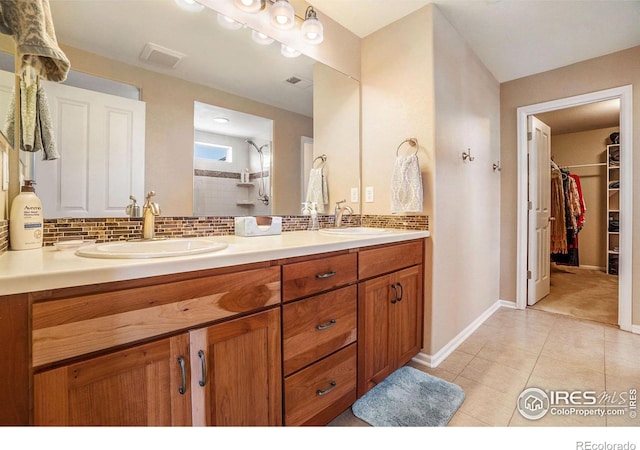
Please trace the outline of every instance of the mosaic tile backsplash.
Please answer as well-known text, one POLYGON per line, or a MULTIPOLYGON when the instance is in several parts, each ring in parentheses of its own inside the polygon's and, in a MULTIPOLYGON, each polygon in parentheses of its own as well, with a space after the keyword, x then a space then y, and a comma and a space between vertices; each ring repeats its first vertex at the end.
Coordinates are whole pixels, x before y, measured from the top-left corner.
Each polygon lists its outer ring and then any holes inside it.
MULTIPOLYGON (((140 238, 142 234, 142 218, 75 218, 73 219, 53 219, 45 220, 44 229, 44 245, 51 245, 55 242, 73 239, 93 239, 99 242, 105 242, 140 238)), ((207 217, 156 217, 156 237, 201 237, 234 234, 234 216, 209 216, 207 217)), ((400 229, 429 230, 428 216, 364 215, 348 215, 343 218, 343 226, 362 226, 400 229)), ((282 216, 283 232, 308 229, 309 216, 294 215, 290 216, 282 216)), ((0 221, 0 254, 8 250, 9 230, 8 221, 0 221)), ((332 227, 334 223, 334 215, 319 215, 320 228, 332 227)))

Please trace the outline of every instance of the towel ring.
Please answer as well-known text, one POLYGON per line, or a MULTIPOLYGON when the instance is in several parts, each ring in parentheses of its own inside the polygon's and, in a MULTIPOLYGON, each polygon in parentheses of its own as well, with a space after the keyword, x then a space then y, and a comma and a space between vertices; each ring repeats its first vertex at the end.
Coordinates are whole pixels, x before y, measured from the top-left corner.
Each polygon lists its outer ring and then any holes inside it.
POLYGON ((312 166, 315 166, 315 164, 317 160, 321 160, 321 164, 319 167, 315 167, 318 168, 323 167, 327 159, 326 153, 322 155, 317 157, 313 160, 312 166))
POLYGON ((396 156, 398 156, 399 151, 402 146, 406 143, 408 143, 411 147, 415 147, 416 151, 415 149, 414 155, 418 153, 419 147, 417 139, 413 138, 403 140, 398 147, 396 152, 396 156))

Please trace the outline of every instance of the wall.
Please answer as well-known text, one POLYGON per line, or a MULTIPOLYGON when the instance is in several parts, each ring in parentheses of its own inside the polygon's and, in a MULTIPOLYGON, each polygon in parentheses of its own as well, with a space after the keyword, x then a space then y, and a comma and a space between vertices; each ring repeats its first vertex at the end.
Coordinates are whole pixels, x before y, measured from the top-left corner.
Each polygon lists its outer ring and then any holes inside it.
POLYGON ((398 145, 406 138, 414 137, 419 140, 424 193, 424 213, 428 214, 432 236, 427 247, 427 260, 433 262, 426 274, 424 352, 433 356, 498 300, 500 231, 499 227, 500 177, 490 166, 499 159, 500 92, 498 83, 435 6, 429 5, 365 38, 362 44, 362 117, 363 127, 362 172, 363 186, 374 186, 374 203, 363 203, 363 214, 388 214, 390 210, 390 175, 398 145), (462 162, 461 153, 469 148, 475 156, 475 162, 462 162))
MULTIPOLYGON (((604 269, 606 264, 606 228, 607 224, 606 203, 606 166, 597 166, 595 167, 569 168, 570 172, 579 176, 586 208, 585 223, 578 236, 579 248, 579 261, 581 266, 590 266, 604 269)), ((618 129, 618 127, 555 135, 552 129, 551 147, 551 153, 554 160, 560 167, 567 165, 577 165, 597 163, 606 163, 606 147, 609 135, 618 129)))
MULTIPOLYGON (((516 261, 517 157, 517 108, 520 107, 616 87, 633 85, 633 129, 640 129, 640 46, 542 73, 501 84, 501 152, 500 156, 502 168, 500 227, 502 236, 500 250, 500 298, 516 302, 516 261)), ((632 324, 640 324, 640 277, 633 277, 632 324)), ((632 273, 640 272, 640 241, 636 239, 633 245, 632 273)), ((635 196, 633 202, 634 214, 633 219, 634 233, 640 232, 640 196, 635 196)), ((634 133, 632 147, 640 148, 640 133, 634 133)), ((635 180, 640 176, 640 164, 635 164, 633 176, 635 180)))
POLYGON ((492 165, 500 159, 500 85, 458 33, 436 8, 434 18, 435 116, 435 202, 431 227, 433 238, 433 309, 432 354, 438 351, 494 304, 499 299, 500 235, 499 217, 500 207, 500 172, 492 171, 492 165), (463 161, 462 153, 470 150, 474 161, 463 161))

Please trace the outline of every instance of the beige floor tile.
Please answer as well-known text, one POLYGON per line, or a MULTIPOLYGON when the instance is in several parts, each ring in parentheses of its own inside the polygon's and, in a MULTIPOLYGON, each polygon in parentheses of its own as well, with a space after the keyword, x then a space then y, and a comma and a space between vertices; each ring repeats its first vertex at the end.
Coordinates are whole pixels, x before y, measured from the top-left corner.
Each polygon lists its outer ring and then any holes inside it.
POLYGON ((491 330, 487 331, 483 328, 479 328, 479 329, 466 339, 456 350, 475 356, 482 348, 486 343, 490 341, 491 337, 491 330))
POLYGON ((463 412, 458 411, 451 419, 447 426, 452 427, 486 427, 490 425, 481 421, 463 412))
POLYGON ((609 328, 608 326, 603 324, 589 321, 576 319, 566 316, 561 316, 554 324, 549 333, 549 340, 564 341, 572 338, 596 340, 604 340, 605 334, 605 329, 609 328))
POLYGON ((512 396, 515 400, 525 387, 530 374, 528 370, 521 370, 512 368, 496 362, 477 357, 467 365, 460 375, 464 377, 501 392, 512 396))
POLYGON ((562 340, 549 339, 545 344, 540 355, 570 362, 591 369, 591 370, 604 372, 605 340, 586 338, 574 335, 571 335, 562 340))
POLYGON ((442 379, 446 381, 453 382, 457 376, 457 374, 452 372, 447 371, 439 367, 437 368, 430 368, 420 364, 414 362, 410 362, 406 365, 413 367, 431 375, 438 378, 442 379))
POLYGON ((467 353, 461 352, 456 350, 443 361, 437 368, 458 375, 474 357, 467 353))
POLYGON ((458 376, 455 381, 465 392, 465 399, 459 410, 459 411, 485 423, 491 426, 507 426, 511 418, 513 411, 516 406, 516 400, 511 396, 469 379, 462 376, 458 376))
POLYGON ((370 427, 370 425, 362 420, 355 416, 350 408, 348 408, 326 426, 345 427, 370 427))
POLYGON ((528 371, 532 370, 538 358, 538 354, 517 348, 512 347, 501 344, 491 343, 487 343, 476 356, 488 360, 499 363, 503 365, 517 370, 528 371))
POLYGON ((615 356, 607 353, 605 356, 605 373, 610 376, 627 379, 640 380, 640 360, 632 358, 631 355, 626 355, 618 353, 615 356))
POLYGON ((491 333, 487 338, 488 342, 529 352, 539 353, 546 342, 549 332, 535 328, 519 327, 504 327, 502 328, 493 328, 491 333))
POLYGON ((616 327, 606 327, 604 331, 605 331, 605 341, 617 342, 621 342, 633 345, 640 348, 640 334, 635 334, 627 331, 623 331, 616 327))
POLYGON ((604 370, 596 371, 582 365, 574 361, 558 359, 544 355, 541 355, 535 366, 526 387, 536 387, 545 390, 580 390, 603 391, 605 388, 604 370))

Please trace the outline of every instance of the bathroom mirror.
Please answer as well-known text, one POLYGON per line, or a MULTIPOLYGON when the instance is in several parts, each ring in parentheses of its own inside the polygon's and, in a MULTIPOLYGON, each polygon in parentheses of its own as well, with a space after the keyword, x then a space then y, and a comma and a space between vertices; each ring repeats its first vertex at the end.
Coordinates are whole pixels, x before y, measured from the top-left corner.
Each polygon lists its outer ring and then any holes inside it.
MULTIPOLYGON (((326 111, 316 117, 314 97, 331 101, 335 116, 342 117, 347 113, 340 110, 342 102, 335 90, 342 81, 359 95, 358 82, 305 56, 289 59, 280 55, 278 43, 263 47, 252 41, 250 29, 230 30, 218 26, 216 12, 207 8, 197 13, 180 10, 174 0, 95 0, 84 2, 52 0, 51 7, 58 41, 72 63, 72 70, 139 87, 146 109, 145 144, 144 179, 144 191, 155 190, 164 216, 194 216, 194 106, 197 102, 273 120, 273 134, 270 145, 271 182, 270 199, 271 215, 299 214, 305 190, 304 183, 302 141, 314 140, 314 154, 330 154, 326 166, 331 202, 350 198, 351 189, 359 187, 359 106, 353 110, 353 96, 349 94, 349 114, 356 115, 338 135, 342 136, 339 144, 317 138, 341 123, 320 123, 319 116, 328 117, 326 111), (335 74, 334 80, 319 85, 314 78, 319 66, 335 74), (148 43, 156 44, 162 51, 144 62, 140 59, 148 43), (175 68, 158 65, 173 56, 179 60, 175 68), (206 61, 206 71, 202 73, 195 69, 195 61, 206 61), (216 52, 211 51, 210 43, 216 43, 216 52)), ((2 48, 10 50, 12 42, 8 36, 2 48)), ((214 215, 234 215, 238 213, 220 211, 214 215)), ((359 211, 359 202, 352 204, 359 211)))

